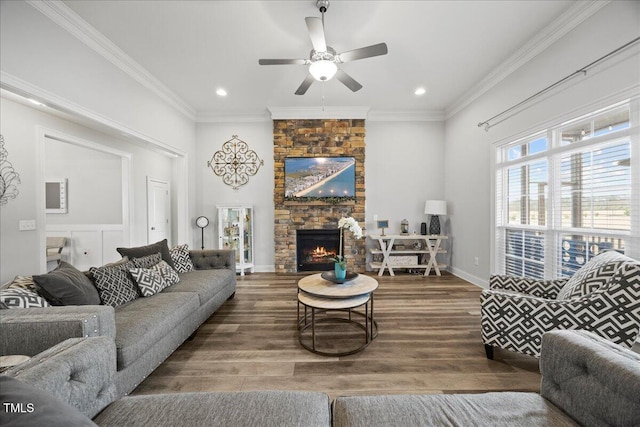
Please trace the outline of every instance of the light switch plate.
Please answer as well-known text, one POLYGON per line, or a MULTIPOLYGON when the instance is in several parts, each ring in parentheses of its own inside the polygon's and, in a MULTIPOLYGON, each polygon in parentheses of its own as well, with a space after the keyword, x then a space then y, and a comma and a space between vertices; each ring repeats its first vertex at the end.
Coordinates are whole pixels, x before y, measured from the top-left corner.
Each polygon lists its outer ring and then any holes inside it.
POLYGON ((19 231, 28 231, 35 230, 36 228, 36 220, 20 220, 19 223, 19 231))

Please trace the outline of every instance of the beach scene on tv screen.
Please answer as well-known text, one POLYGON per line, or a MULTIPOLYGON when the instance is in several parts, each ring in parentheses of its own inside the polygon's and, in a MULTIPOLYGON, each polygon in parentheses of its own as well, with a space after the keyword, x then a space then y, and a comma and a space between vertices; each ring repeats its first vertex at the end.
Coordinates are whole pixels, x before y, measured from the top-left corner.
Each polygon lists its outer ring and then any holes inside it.
POLYGON ((355 197, 355 157, 317 157, 313 158, 285 158, 285 197, 313 197, 317 198, 330 197, 355 197))

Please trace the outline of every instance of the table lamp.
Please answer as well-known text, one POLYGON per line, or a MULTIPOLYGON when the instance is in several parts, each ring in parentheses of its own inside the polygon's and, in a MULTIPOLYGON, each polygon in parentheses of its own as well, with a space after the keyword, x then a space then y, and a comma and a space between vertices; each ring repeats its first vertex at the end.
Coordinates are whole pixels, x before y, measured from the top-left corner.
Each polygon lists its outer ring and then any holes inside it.
POLYGON ((431 218, 429 228, 429 235, 440 235, 441 231, 439 215, 447 215, 447 210, 446 201, 442 200, 427 200, 425 203, 425 214, 430 214, 431 218))

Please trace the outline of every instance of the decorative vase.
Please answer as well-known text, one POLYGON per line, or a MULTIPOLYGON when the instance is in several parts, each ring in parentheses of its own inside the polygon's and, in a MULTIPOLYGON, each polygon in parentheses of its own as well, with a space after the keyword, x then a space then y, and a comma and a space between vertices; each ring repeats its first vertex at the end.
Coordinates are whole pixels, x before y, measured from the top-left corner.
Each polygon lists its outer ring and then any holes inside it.
POLYGON ((334 266, 334 270, 336 279, 341 280, 345 279, 346 275, 346 266, 342 267, 340 263, 335 263, 334 266))

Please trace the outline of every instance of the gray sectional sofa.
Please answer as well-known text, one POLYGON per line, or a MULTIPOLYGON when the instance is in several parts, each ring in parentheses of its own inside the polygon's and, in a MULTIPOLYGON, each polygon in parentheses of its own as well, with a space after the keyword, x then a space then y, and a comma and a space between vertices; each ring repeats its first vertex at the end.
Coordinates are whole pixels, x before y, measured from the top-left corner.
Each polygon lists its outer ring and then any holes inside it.
POLYGON ((151 296, 138 298, 119 306, 98 305, 56 306, 41 308, 19 308, 2 310, 0 314, 0 349, 3 355, 12 354, 35 355, 70 338, 107 336, 114 343, 116 370, 113 378, 116 392, 115 396, 122 396, 130 392, 161 363, 227 300, 234 296, 236 289, 235 256, 234 251, 220 250, 191 250, 189 254, 195 270, 179 274, 179 282, 151 296))
POLYGON ((542 376, 541 393, 506 392, 475 394, 372 396, 338 397, 330 407, 328 397, 324 393, 310 392, 268 391, 216 393, 190 393, 128 396, 118 399, 115 383, 116 348, 113 341, 106 337, 69 339, 0 375, 0 395, 2 402, 13 402, 16 408, 31 402, 35 405, 32 412, 7 411, 5 404, 0 421, 7 425, 93 425, 89 419, 101 426, 279 426, 364 426, 498 426, 613 426, 628 427, 640 425, 640 355, 587 332, 579 331, 554 331, 544 335, 540 362, 542 376))

